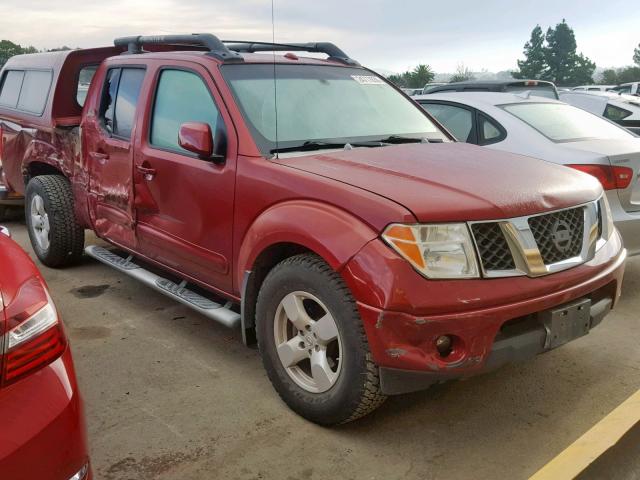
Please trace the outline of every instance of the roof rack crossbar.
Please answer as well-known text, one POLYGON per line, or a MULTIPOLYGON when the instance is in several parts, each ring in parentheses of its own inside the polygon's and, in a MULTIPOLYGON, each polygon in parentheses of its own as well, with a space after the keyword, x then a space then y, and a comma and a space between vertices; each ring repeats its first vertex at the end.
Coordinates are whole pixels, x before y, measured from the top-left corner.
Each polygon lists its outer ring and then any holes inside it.
POLYGON ((237 51, 233 51, 228 48, 214 35, 206 33, 200 33, 198 34, 172 35, 146 36, 133 36, 117 38, 113 41, 116 47, 126 47, 129 54, 138 54, 143 53, 143 45, 177 45, 198 46, 203 47, 209 50, 207 54, 226 62, 242 62, 243 58, 237 51))
POLYGON ((298 51, 320 53, 328 55, 329 59, 349 65, 359 66, 358 62, 350 57, 342 50, 334 44, 329 42, 290 43, 286 44, 276 43, 235 40, 223 40, 222 43, 231 51, 246 53, 288 51, 298 51))

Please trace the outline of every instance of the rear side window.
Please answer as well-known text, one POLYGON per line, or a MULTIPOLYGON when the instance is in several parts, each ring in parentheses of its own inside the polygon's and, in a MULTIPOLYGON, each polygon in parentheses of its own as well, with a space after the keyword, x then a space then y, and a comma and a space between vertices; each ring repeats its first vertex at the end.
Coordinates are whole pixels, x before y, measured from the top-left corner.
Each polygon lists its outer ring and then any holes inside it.
POLYGON ((478 117, 480 141, 479 142, 480 145, 487 145, 499 142, 505 138, 505 134, 498 124, 493 121, 483 114, 479 114, 478 117))
POLYGON ((202 122, 210 125, 212 133, 215 135, 219 120, 219 112, 205 83, 196 73, 180 70, 163 70, 159 79, 156 94, 151 124, 150 143, 155 146, 165 149, 187 152, 178 145, 178 137, 180 126, 186 122, 202 122))
POLYGON ((135 119, 135 113, 140 91, 145 74, 145 70, 141 68, 116 68, 108 71, 103 93, 101 105, 101 119, 104 127, 112 135, 128 139, 130 139, 135 119))
POLYGON ((90 65, 82 68, 79 73, 78 82, 76 93, 76 98, 78 105, 83 106, 85 102, 89 87, 91 83, 96 71, 98 67, 97 65, 90 65))
POLYGON ((453 134, 457 140, 464 142, 472 142, 473 116, 472 112, 464 108, 442 104, 420 104, 453 134))
POLYGON ((0 92, 0 105, 26 112, 38 115, 42 114, 45 108, 52 81, 52 71, 30 70, 10 70, 5 73, 0 92))
POLYGON ((25 74, 19 99, 17 109, 27 112, 34 113, 39 115, 43 113, 47 100, 52 79, 52 71, 37 71, 26 71, 25 74))
POLYGON ((24 71, 10 70, 5 73, 0 92, 0 105, 16 109, 24 77, 24 71))
POLYGON ((603 114, 604 117, 611 120, 615 122, 620 121, 627 117, 632 115, 632 112, 622 108, 609 104, 608 103, 603 114))

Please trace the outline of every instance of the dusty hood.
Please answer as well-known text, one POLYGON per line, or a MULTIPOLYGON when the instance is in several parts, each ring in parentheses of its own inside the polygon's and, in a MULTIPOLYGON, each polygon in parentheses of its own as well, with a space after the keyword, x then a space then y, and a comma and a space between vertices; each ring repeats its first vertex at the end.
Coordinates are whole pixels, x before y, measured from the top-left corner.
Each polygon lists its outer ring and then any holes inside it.
POLYGON ((420 222, 480 220, 506 218, 531 214, 572 206, 597 199, 603 193, 599 182, 590 176, 565 167, 526 157, 460 143, 413 144, 374 148, 358 148, 347 151, 333 151, 274 160, 286 166, 326 177, 367 190, 399 203, 411 211, 420 222))

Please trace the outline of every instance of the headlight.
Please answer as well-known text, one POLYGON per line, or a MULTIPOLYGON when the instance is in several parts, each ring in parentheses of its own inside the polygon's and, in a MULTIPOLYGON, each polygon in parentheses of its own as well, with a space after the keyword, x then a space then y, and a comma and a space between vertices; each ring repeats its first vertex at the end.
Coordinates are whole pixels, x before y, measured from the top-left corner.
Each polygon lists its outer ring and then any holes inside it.
POLYGON ((386 228, 382 235, 383 240, 388 244, 404 258, 420 273, 428 278, 479 278, 479 271, 474 248, 468 228, 466 224, 409 225, 401 224, 392 224, 386 228))

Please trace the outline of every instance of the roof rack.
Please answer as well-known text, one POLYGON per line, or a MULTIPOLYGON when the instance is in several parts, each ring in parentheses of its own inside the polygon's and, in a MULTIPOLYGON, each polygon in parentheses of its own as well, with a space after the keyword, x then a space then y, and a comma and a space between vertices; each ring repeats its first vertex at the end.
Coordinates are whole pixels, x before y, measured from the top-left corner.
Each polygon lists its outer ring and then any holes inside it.
POLYGON ((329 42, 290 43, 284 44, 279 43, 259 42, 236 40, 223 40, 222 43, 230 50, 235 52, 254 53, 258 52, 297 51, 320 53, 328 54, 329 60, 337 61, 349 65, 359 66, 360 64, 355 60, 351 58, 342 50, 334 44, 329 42))
POLYGON ((148 36, 133 36, 117 38, 113 41, 116 47, 127 47, 127 54, 137 54, 144 53, 142 45, 179 45, 203 47, 209 50, 207 54, 225 62, 242 62, 243 58, 237 51, 233 51, 226 47, 216 36, 206 33, 198 34, 172 35, 148 36))
POLYGON ((222 41, 214 35, 207 33, 198 34, 143 36, 132 36, 116 38, 114 42, 114 46, 127 48, 126 54, 144 54, 143 45, 181 45, 209 49, 207 54, 225 62, 242 62, 243 58, 240 53, 247 53, 281 51, 297 51, 321 53, 328 55, 328 59, 349 65, 360 66, 358 62, 351 58, 342 50, 333 43, 327 42, 293 43, 286 44, 248 41, 226 40, 222 41))

